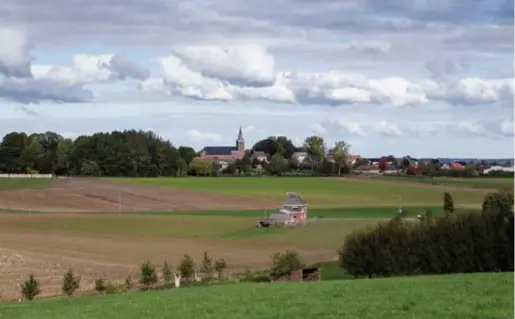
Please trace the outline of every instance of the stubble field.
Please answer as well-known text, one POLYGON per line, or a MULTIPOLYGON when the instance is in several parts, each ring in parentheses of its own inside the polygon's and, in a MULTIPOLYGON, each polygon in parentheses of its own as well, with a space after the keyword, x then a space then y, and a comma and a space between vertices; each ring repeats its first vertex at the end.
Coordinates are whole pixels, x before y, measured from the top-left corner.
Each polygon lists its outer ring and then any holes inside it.
POLYGON ((136 179, 77 179, 42 182, 24 181, 0 180, 0 227, 0 299, 11 300, 19 297, 19 285, 31 271, 41 280, 43 292, 42 297, 58 295, 63 273, 70 266, 82 277, 81 290, 91 290, 95 279, 102 277, 121 282, 130 274, 137 280, 139 264, 148 259, 161 266, 165 259, 175 267, 186 252, 198 260, 206 250, 216 258, 226 258, 232 272, 269 267, 271 254, 289 249, 298 250, 307 262, 333 259, 346 234, 394 215, 400 202, 411 214, 421 213, 428 207, 436 214, 440 214, 443 192, 447 190, 452 193, 458 209, 479 209, 484 194, 492 190, 400 184, 368 181, 308 178, 232 178, 136 179), (255 229, 256 218, 281 206, 286 191, 294 191, 303 196, 310 205, 310 217, 319 216, 318 221, 293 229, 255 229))

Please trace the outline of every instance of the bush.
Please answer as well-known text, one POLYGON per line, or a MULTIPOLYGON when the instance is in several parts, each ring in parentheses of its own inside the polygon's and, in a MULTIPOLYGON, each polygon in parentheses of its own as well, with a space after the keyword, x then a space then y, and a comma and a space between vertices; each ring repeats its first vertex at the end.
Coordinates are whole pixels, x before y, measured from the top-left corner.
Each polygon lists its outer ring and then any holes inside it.
POLYGON ((162 272, 163 273, 163 277, 164 281, 166 284, 170 282, 172 278, 171 270, 167 262, 165 261, 162 272))
POLYGON ((273 259, 272 261, 273 265, 270 271, 271 276, 276 277, 287 275, 291 275, 292 272, 303 268, 303 265, 300 256, 297 252, 291 251, 287 251, 284 253, 277 253, 273 255, 273 259))
POLYGON ((121 284, 117 284, 110 282, 108 282, 106 286, 105 293, 108 294, 118 294, 126 292, 125 285, 121 284))
POLYGON ((95 289, 98 293, 102 294, 106 291, 106 287, 104 279, 100 278, 95 280, 95 289))
POLYGON ((501 191, 489 194, 485 196, 482 206, 482 213, 486 215, 495 216, 502 218, 506 218, 513 214, 514 197, 513 193, 505 190, 501 190, 501 191))
POLYGON ((80 282, 80 277, 75 277, 72 269, 70 267, 65 274, 63 279, 62 292, 68 296, 69 297, 73 295, 75 291, 79 288, 80 282))
POLYGON ((454 202, 451 194, 447 192, 444 193, 444 198, 443 209, 445 216, 448 216, 454 213, 454 202))
POLYGON ((36 280, 33 274, 30 274, 28 280, 25 281, 21 287, 21 292, 23 296, 26 300, 32 301, 35 297, 41 293, 40 284, 38 280, 36 280))
POLYGON ((214 265, 214 269, 216 272, 219 279, 221 279, 223 275, 223 271, 227 268, 227 264, 225 260, 222 258, 217 260, 216 260, 214 265))
POLYGON ((183 259, 177 269, 181 274, 182 278, 190 279, 195 273, 195 263, 193 259, 187 254, 185 254, 183 259))
POLYGON ((504 271, 513 271, 513 243, 514 239, 513 230, 514 225, 512 213, 508 219, 499 219, 493 216, 470 213, 457 216, 451 219, 447 218, 435 219, 429 218, 420 223, 399 223, 393 222, 383 223, 373 228, 358 231, 346 237, 344 246, 339 252, 340 265, 350 274, 356 277, 364 277, 422 274, 437 274, 504 271))
POLYGON ((201 265, 200 270, 204 275, 204 279, 208 280, 212 279, 214 271, 213 259, 209 256, 207 252, 204 252, 204 253, 201 265))
POLYGON ((140 284, 147 290, 149 290, 151 286, 157 283, 158 279, 157 274, 155 268, 151 263, 152 262, 148 261, 144 263, 143 263, 141 267, 140 276, 140 284))
POLYGON ((128 275, 125 281, 125 290, 130 291, 133 287, 132 279, 130 275, 128 275))

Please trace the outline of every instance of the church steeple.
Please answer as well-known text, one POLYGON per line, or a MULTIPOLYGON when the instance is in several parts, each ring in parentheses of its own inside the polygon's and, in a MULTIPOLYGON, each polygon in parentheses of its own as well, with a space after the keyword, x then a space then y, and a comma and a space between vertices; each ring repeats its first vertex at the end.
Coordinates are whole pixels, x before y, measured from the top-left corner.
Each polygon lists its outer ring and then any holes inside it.
POLYGON ((244 152, 245 150, 245 142, 243 136, 241 125, 240 126, 238 136, 236 142, 236 147, 238 152, 244 152))

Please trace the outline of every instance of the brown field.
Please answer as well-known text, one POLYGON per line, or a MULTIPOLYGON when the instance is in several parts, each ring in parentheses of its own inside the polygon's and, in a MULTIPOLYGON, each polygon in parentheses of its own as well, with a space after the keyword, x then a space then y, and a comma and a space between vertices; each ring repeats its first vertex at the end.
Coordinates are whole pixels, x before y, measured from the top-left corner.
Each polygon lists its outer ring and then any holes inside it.
POLYGON ((212 194, 189 190, 170 189, 111 182, 95 179, 78 178, 66 180, 56 180, 48 186, 34 189, 19 189, 0 192, 0 209, 44 211, 53 212, 73 212, 98 211, 102 212, 119 211, 121 202, 121 211, 163 211, 186 210, 222 210, 267 208, 276 207, 280 202, 273 202, 255 199, 243 196, 212 194))

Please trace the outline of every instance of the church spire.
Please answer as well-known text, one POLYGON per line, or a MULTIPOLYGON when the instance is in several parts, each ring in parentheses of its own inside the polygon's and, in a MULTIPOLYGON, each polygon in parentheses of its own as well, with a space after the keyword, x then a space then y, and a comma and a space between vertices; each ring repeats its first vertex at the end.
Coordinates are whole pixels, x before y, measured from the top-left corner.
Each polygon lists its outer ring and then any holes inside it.
POLYGON ((243 140, 243 136, 241 124, 240 126, 238 136, 238 140, 243 140))

